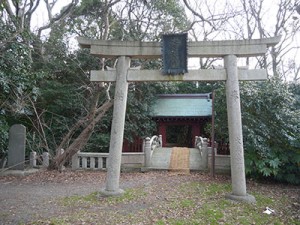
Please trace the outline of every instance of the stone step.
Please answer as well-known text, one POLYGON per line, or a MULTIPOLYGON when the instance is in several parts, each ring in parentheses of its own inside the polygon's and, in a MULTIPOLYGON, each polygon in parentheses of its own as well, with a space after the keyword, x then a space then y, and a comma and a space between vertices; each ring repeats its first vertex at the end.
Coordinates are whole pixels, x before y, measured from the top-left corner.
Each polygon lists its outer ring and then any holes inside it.
MULTIPOLYGON (((156 149, 155 149, 152 155, 151 162, 151 169, 168 170, 169 170, 170 165, 170 161, 172 152, 172 148, 158 148, 156 149)), ((189 165, 189 169, 192 170, 202 170, 206 169, 206 165, 203 164, 203 161, 201 157, 199 149, 194 148, 190 148, 189 165)))

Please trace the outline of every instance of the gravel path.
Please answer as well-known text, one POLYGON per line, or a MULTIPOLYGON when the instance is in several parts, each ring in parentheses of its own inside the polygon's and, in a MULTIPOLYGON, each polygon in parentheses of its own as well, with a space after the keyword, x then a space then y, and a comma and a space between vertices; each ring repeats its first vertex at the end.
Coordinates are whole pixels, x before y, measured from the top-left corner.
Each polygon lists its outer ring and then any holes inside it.
POLYGON ((104 173, 87 173, 85 177, 81 173, 67 172, 62 173, 45 171, 43 171, 24 177, 10 176, 0 177, 0 224, 14 224, 25 223, 36 217, 49 217, 59 213, 59 207, 53 203, 56 199, 67 196, 78 195, 85 195, 99 190, 103 186, 105 175, 104 173), (91 177, 94 177, 91 181, 91 177))
MULTIPOLYGON (((106 173, 97 171, 88 172, 80 171, 76 172, 68 170, 61 173, 54 171, 41 171, 24 177, 12 176, 8 176, 0 177, 0 224, 20 224, 39 219, 54 217, 63 213, 61 206, 57 204, 57 200, 64 197, 78 195, 87 195, 100 190, 105 187, 105 181, 106 173)), ((180 176, 179 180, 174 179, 175 176, 166 175, 168 172, 150 172, 146 173, 121 173, 120 186, 123 189, 142 186, 152 185, 165 183, 170 185, 175 182, 179 182, 183 179, 195 179, 195 176, 180 176)), ((206 175, 200 179, 209 179, 206 175)))

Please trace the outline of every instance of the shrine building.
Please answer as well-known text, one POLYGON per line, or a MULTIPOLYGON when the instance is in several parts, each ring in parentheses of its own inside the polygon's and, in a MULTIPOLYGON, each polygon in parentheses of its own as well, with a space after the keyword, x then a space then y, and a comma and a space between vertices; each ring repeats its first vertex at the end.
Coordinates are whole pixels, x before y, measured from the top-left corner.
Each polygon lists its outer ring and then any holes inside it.
POLYGON ((158 134, 162 135, 162 147, 187 147, 191 148, 194 147, 195 140, 195 136, 204 136, 204 129, 207 123, 211 123, 212 109, 212 101, 209 94, 164 94, 159 96, 152 108, 152 118, 156 121, 158 130, 158 134))
MULTIPOLYGON (((157 98, 150 111, 152 118, 157 123, 157 133, 162 135, 162 147, 186 147, 193 148, 194 146, 196 136, 207 136, 204 129, 208 123, 211 123, 212 109, 212 100, 210 94, 162 94, 157 96, 157 98)), ((130 143, 126 140, 124 140, 123 147, 123 152, 142 152, 142 139, 137 137, 134 143, 130 143)))

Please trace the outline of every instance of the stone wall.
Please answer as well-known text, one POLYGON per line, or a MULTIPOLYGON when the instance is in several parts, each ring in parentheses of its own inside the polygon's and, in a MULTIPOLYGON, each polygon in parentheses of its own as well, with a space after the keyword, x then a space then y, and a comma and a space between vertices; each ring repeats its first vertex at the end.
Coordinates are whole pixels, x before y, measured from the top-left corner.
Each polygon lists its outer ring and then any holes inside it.
MULTIPOLYGON (((230 172, 230 156, 228 155, 215 155, 215 171, 218 173, 222 173, 229 174, 230 172)), ((208 156, 208 167, 210 170, 211 166, 211 159, 212 157, 210 153, 208 156)))
MULTIPOLYGON (((155 136, 158 141, 154 141, 147 137, 144 148, 144 152, 123 152, 121 156, 121 170, 124 171, 139 170, 143 170, 151 167, 152 152, 156 148, 152 147, 158 145, 160 148, 160 144, 159 142, 160 138, 155 136), (146 155, 149 159, 147 162, 146 155)), ((87 169, 106 170, 107 166, 109 154, 107 153, 94 153, 80 152, 73 156, 72 163, 72 167, 74 170, 79 169, 87 169)), ((198 160, 197 156, 201 162, 194 162, 195 167, 190 168, 194 170, 205 171, 210 170, 211 166, 211 161, 212 157, 211 152, 211 147, 207 147, 207 140, 203 138, 204 142, 196 148, 191 149, 191 157, 198 160)), ((230 155, 218 155, 215 148, 215 171, 218 173, 230 173, 230 155)))
POLYGON ((145 154, 142 152, 138 153, 122 153, 121 162, 121 169, 122 171, 135 170, 140 170, 144 167, 145 161, 145 154))
MULTIPOLYGON (((216 148, 215 151, 215 169, 216 173, 219 173, 230 174, 231 169, 230 160, 230 155, 218 155, 216 152, 216 148)), ((211 169, 212 161, 211 147, 208 147, 208 167, 209 171, 211 169)))
MULTIPOLYGON (((72 159, 72 170, 83 169, 104 170, 108 169, 107 168, 108 158, 109 154, 107 153, 93 153, 83 152, 79 152, 73 156, 72 159)), ((133 153, 122 153, 121 160, 121 169, 124 171, 129 170, 140 169, 145 166, 144 165, 145 157, 143 152, 135 152, 133 153)))

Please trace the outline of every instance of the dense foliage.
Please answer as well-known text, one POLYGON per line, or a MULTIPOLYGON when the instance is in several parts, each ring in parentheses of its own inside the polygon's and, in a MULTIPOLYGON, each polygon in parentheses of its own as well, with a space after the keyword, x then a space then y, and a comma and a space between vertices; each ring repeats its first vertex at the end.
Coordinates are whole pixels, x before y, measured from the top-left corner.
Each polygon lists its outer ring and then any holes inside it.
MULTIPOLYGON (((246 173, 250 176, 258 178, 265 177, 272 177, 278 180, 300 184, 299 174, 300 175, 299 165, 300 161, 300 136, 299 131, 300 111, 295 106, 295 95, 289 89, 289 85, 275 78, 269 80, 261 82, 247 82, 241 83, 240 89, 241 93, 242 118, 246 169, 246 173)), ((225 87, 217 88, 216 101, 216 137, 217 141, 228 141, 228 136, 227 121, 225 87)))
MULTIPOLYGON (((38 82, 45 77, 45 73, 42 71, 34 71, 32 68, 31 48, 25 43, 23 38, 20 38, 12 42, 2 42, 0 50, 0 118, 1 116, 0 125, 0 131, 1 135, 0 144, 0 158, 6 154, 8 142, 8 128, 15 123, 21 123, 28 125, 29 122, 27 117, 32 113, 29 108, 30 108, 31 101, 35 101, 37 99, 39 92, 38 82)), ((6 24, 2 21, 0 21, 0 40, 5 40, 14 32, 12 24, 6 24)), ((27 40, 31 40, 30 35, 27 40)))

